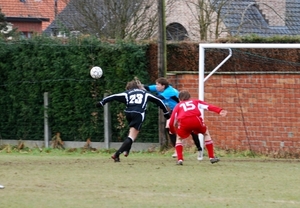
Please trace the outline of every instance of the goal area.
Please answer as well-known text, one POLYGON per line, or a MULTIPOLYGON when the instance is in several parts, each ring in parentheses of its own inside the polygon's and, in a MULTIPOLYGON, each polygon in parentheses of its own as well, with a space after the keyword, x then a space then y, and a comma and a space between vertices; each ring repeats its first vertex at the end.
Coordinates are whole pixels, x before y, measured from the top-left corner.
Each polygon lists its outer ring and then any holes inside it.
MULTIPOLYGON (((226 150, 249 150, 253 152, 283 156, 300 154, 300 134, 299 134, 300 118, 300 44, 271 44, 199 44, 199 99, 228 110, 228 115, 225 117, 216 116, 215 114, 202 111, 205 122, 209 129, 216 147, 226 150)), ((203 147, 203 136, 200 134, 200 141, 203 147)))

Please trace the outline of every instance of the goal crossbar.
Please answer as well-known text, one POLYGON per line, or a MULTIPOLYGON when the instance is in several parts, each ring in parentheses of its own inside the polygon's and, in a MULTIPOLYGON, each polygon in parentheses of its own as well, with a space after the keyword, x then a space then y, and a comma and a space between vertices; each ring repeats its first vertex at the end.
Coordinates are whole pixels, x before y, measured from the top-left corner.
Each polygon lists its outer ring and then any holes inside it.
POLYGON ((278 43, 272 44, 273 43, 253 44, 249 43, 241 44, 233 44, 235 43, 229 44, 211 44, 205 43, 207 44, 199 44, 199 98, 200 100, 204 100, 204 82, 216 71, 220 68, 220 65, 217 66, 207 78, 204 78, 205 64, 205 49, 219 48, 220 49, 229 49, 230 51, 230 56, 229 56, 220 64, 224 64, 231 56, 231 48, 279 48, 283 49, 294 48, 299 48, 300 50, 300 44, 282 44, 278 43))

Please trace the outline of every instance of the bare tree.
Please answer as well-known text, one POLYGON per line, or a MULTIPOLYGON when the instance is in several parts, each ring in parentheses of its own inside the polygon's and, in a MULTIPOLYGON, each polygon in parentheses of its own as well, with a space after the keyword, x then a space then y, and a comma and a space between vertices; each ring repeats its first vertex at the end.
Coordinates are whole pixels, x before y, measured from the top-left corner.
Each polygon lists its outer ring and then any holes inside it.
MULTIPOLYGON (((147 39, 153 36, 157 32, 158 20, 156 0, 71 0, 66 8, 57 18, 57 25, 62 28, 65 27, 69 30, 76 30, 86 34, 93 34, 102 37, 116 39, 147 39)), ((62 0, 66 2, 70 0, 62 0)))
POLYGON ((5 20, 5 16, 1 11, 1 7, 0 10, 0 31, 2 31, 3 29, 3 31, 7 30, 7 22, 5 20))
POLYGON ((231 0, 185 0, 186 4, 195 20, 196 20, 199 27, 200 40, 208 40, 210 36, 211 38, 216 39, 220 36, 221 33, 225 31, 225 29, 221 24, 225 14, 221 12, 223 7, 229 4, 233 1, 231 0))
POLYGON ((6 21, 6 19, 5 15, 1 12, 1 7, 0 10, 0 38, 3 37, 1 38, 6 38, 11 37, 15 35, 16 35, 16 30, 18 29, 13 29, 11 24, 6 21))

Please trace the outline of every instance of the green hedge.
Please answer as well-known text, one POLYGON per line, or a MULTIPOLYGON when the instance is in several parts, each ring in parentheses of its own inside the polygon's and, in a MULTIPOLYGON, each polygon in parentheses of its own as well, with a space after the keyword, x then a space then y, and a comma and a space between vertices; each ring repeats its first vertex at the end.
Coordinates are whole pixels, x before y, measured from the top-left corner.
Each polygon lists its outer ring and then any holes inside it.
MULTIPOLYGON (((62 40, 43 37, 35 37, 35 38, 11 42, 0 41, 0 97, 0 129, 1 139, 43 140, 44 136, 44 117, 43 96, 44 92, 49 92, 49 124, 52 134, 60 131, 63 141, 85 141, 88 137, 93 141, 104 141, 103 116, 103 109, 97 109, 94 104, 103 98, 104 93, 116 93, 124 91, 127 82, 138 76, 143 83, 150 83, 149 75, 146 69, 147 65, 146 53, 147 45, 121 42, 113 44, 105 43, 93 38, 62 40), (90 77, 89 72, 93 66, 100 66, 105 73, 101 79, 95 80, 90 77)), ((129 131, 123 112, 125 105, 113 101, 111 105, 112 123, 112 141, 122 141, 129 131)), ((150 103, 148 107, 147 117, 140 135, 137 141, 144 142, 158 142, 158 108, 150 103)))
POLYGON ((299 43, 300 41, 300 37, 299 35, 295 36, 283 36, 285 35, 279 36, 279 35, 267 37, 262 37, 258 35, 254 34, 248 34, 250 35, 240 36, 236 36, 221 38, 218 39, 214 42, 221 43, 299 43))

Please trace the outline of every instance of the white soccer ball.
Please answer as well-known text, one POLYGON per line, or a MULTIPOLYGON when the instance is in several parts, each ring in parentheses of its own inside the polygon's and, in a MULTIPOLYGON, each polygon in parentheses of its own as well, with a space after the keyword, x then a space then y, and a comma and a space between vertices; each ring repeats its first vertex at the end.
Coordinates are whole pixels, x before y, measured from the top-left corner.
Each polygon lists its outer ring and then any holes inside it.
POLYGON ((101 68, 97 66, 95 66, 90 70, 90 74, 92 78, 97 79, 101 78, 103 74, 103 72, 101 68))

